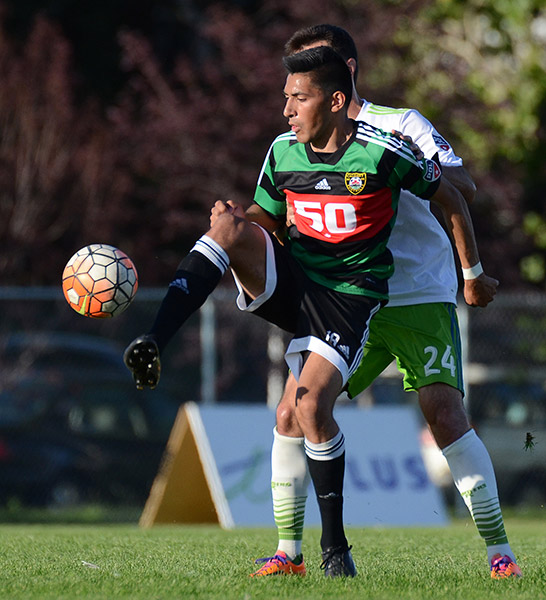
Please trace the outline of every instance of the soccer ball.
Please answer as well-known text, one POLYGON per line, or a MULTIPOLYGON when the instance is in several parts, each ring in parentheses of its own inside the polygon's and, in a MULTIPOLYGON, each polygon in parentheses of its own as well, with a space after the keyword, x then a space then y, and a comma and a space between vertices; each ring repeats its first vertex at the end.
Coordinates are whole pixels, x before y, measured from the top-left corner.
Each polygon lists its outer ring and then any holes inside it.
POLYGON ((130 258, 122 251, 112 246, 105 244, 92 244, 77 251, 68 262, 63 272, 62 281, 63 293, 70 307, 80 314, 92 318, 107 318, 119 315, 127 308, 135 296, 138 286, 138 277, 136 269, 130 258))

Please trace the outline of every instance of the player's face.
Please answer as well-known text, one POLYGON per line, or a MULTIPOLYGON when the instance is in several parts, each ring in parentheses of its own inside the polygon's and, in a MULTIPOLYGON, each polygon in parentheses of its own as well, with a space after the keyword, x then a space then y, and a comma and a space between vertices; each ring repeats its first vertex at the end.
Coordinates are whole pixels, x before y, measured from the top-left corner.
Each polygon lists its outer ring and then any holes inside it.
POLYGON ((303 73, 288 74, 284 90, 286 102, 283 114, 288 120, 288 124, 296 135, 297 141, 303 143, 310 143, 314 146, 321 148, 328 140, 332 130, 332 115, 330 98, 314 83, 309 74, 303 73))

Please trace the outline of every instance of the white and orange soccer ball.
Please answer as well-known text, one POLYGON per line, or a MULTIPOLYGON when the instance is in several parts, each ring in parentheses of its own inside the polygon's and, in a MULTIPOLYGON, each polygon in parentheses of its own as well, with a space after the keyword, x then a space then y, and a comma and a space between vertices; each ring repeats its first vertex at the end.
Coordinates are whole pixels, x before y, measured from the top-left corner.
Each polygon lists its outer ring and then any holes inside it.
POLYGON ((104 244, 92 244, 77 251, 68 262, 63 272, 62 281, 63 293, 70 307, 80 314, 92 318, 107 318, 119 315, 129 306, 135 296, 138 286, 138 275, 132 260, 122 251, 110 245, 104 244))

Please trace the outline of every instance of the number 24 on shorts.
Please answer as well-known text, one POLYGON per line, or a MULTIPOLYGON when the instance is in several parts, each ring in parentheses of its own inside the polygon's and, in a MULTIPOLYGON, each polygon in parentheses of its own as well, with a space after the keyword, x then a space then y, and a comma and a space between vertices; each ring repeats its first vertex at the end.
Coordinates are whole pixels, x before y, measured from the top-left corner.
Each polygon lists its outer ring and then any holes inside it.
MULTIPOLYGON (((425 376, 429 376, 434 374, 438 374, 442 371, 434 366, 440 353, 438 349, 434 346, 427 346, 424 350, 425 355, 430 355, 429 358, 425 364, 424 369, 425 376)), ((452 346, 447 345, 441 359, 441 366, 450 371, 452 377, 455 377, 456 371, 455 359, 452 353, 452 346)))

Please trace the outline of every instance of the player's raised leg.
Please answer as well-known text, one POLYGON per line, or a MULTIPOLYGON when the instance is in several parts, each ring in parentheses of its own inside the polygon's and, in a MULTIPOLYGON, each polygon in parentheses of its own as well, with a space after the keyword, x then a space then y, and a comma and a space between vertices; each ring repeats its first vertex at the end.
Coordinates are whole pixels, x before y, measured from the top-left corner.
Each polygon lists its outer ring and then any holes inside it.
POLYGON ((246 219, 241 208, 235 205, 217 202, 212 210, 211 229, 197 241, 189 253, 181 262, 162 302, 151 330, 145 335, 137 338, 129 345, 124 354, 125 364, 133 374, 137 387, 155 387, 159 381, 160 369, 159 356, 172 337, 193 313, 198 310, 218 284, 230 264, 237 270, 239 276, 250 296, 257 295, 263 291, 265 284, 265 239, 261 229, 246 219))

